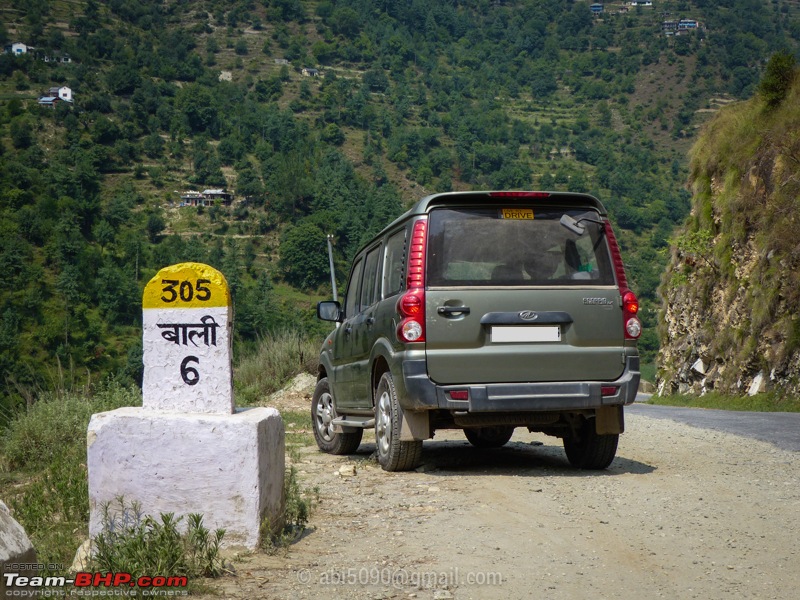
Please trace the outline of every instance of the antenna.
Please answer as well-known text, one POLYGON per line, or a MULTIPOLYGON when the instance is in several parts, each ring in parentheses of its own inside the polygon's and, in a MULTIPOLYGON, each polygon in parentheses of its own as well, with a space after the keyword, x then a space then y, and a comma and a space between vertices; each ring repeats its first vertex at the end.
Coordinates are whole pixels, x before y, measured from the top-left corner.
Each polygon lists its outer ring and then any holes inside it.
POLYGON ((329 266, 332 286, 333 296, 333 300, 336 301, 338 300, 338 296, 337 287, 335 276, 332 245, 333 235, 328 233, 327 238, 327 243, 329 262, 329 266))

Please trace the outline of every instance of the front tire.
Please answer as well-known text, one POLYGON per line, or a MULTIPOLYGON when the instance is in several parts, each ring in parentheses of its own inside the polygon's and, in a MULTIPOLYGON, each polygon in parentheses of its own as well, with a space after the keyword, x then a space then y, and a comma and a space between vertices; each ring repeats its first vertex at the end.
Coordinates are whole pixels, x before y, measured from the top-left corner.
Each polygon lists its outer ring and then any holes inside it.
POLYGON ((463 430, 468 441, 474 446, 478 448, 498 448, 503 446, 509 441, 512 436, 515 428, 511 426, 493 426, 489 427, 469 428, 463 430))
POLYGON ((576 468, 588 470, 601 470, 607 468, 615 458, 619 438, 619 434, 605 434, 601 435, 596 433, 594 420, 586 420, 575 433, 570 433, 563 438, 564 449, 570 464, 576 468))
POLYGON ((420 463, 422 452, 422 440, 406 441, 400 441, 400 435, 402 420, 402 409, 399 405, 391 373, 387 372, 382 375, 376 391, 375 424, 376 449, 378 461, 385 471, 401 471, 413 469, 420 463))
POLYGON ((363 433, 362 429, 347 433, 335 432, 332 422, 337 416, 329 384, 327 378, 322 378, 317 383, 311 403, 311 412, 314 437, 319 448, 324 452, 337 455, 351 454, 356 451, 360 444, 363 433))

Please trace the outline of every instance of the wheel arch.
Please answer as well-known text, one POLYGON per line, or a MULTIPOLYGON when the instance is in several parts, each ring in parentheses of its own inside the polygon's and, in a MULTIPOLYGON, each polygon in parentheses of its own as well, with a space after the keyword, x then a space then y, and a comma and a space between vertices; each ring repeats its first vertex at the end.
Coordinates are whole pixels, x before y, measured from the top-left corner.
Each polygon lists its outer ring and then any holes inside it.
POLYGON ((324 364, 320 362, 317 369, 317 378, 316 376, 317 381, 327 377, 328 373, 326 368, 324 364))
POLYGON ((384 356, 378 355, 372 363, 371 380, 371 395, 373 408, 375 405, 376 398, 375 397, 378 386, 383 374, 390 371, 389 363, 384 356))

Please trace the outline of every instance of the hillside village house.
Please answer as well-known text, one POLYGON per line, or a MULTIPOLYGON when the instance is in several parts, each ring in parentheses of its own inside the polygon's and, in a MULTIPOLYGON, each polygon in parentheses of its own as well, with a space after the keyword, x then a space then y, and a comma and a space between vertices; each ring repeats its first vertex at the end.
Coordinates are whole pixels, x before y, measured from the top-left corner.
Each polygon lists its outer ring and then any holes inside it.
POLYGON ((50 55, 45 54, 43 57, 44 62, 49 63, 71 63, 72 61, 71 57, 66 54, 60 56, 50 55))
POLYGON ((53 87, 49 88, 48 92, 50 96, 57 97, 64 101, 69 102, 73 102, 73 94, 71 88, 64 86, 59 87, 53 87))
POLYGON ((191 190, 180 193, 181 202, 180 206, 199 206, 210 207, 214 205, 217 201, 221 201, 222 205, 228 206, 232 203, 233 195, 222 189, 206 189, 201 192, 199 191, 191 190))
POLYGON ((319 76, 319 72, 317 69, 313 68, 303 68, 301 72, 303 76, 317 77, 319 76))
POLYGON ((34 48, 18 41, 9 45, 5 46, 4 51, 6 53, 11 54, 16 56, 26 54, 29 50, 33 50, 34 48))
POLYGON ((681 19, 678 21, 672 20, 662 21, 662 30, 667 36, 680 35, 696 31, 701 28, 701 24, 697 21, 693 19, 681 19))
POLYGON ((64 86, 59 87, 53 87, 49 88, 48 92, 39 97, 38 104, 45 107, 54 107, 59 102, 73 103, 73 94, 71 88, 64 86))

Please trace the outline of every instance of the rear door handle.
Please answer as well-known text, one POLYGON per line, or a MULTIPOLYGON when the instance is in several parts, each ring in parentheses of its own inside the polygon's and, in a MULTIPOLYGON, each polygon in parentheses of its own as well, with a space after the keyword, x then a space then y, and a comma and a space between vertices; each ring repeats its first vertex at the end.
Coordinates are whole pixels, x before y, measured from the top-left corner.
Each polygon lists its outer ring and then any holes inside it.
POLYGON ((457 314, 465 314, 465 315, 470 313, 470 308, 465 306, 441 306, 437 308, 438 314, 446 316, 457 314))

